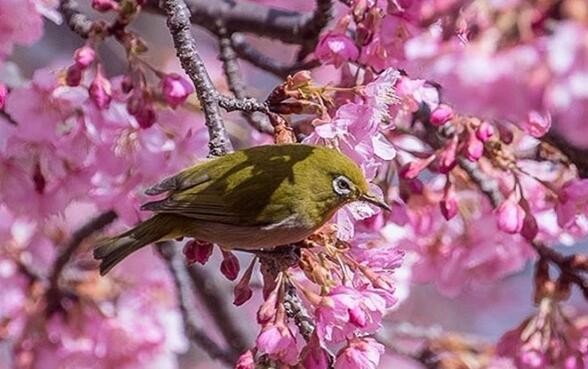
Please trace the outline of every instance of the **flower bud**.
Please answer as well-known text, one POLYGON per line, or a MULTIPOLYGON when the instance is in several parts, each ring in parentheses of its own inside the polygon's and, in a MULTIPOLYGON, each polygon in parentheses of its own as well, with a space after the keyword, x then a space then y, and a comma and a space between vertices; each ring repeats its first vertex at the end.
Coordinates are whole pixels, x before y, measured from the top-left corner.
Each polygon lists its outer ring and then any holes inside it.
POLYGON ((100 12, 106 12, 112 10, 118 9, 118 5, 115 1, 111 0, 92 0, 91 4, 92 8, 100 12))
POLYGON ((438 127, 444 125, 452 119, 454 115, 453 109, 449 106, 445 104, 440 104, 431 114, 429 122, 434 126, 438 127))
POLYGON ((324 348, 321 345, 315 329, 315 331, 308 343, 303 350, 301 354, 301 363, 303 368, 308 369, 328 369, 330 360, 328 355, 324 348))
POLYGON ((257 313, 257 320, 259 324, 265 324, 272 320, 275 316, 277 311, 277 306, 278 290, 280 287, 278 283, 275 288, 270 292, 268 296, 264 302, 260 307, 257 313))
POLYGON ((484 146, 483 142, 476 137, 471 131, 468 136, 468 139, 464 148, 466 158, 471 161, 474 162, 478 160, 482 157, 484 150, 484 146))
POLYGON ((514 234, 521 232, 523 225, 525 216, 525 212, 521 206, 514 200, 513 195, 505 200, 503 202, 496 210, 497 214, 497 220, 498 228, 507 233, 514 234))
POLYGON ((3 109, 5 104, 8 93, 8 89, 5 84, 0 83, 0 109, 3 109))
POLYGON ((296 73, 292 76, 287 78, 287 90, 296 90, 304 87, 308 85, 312 80, 311 72, 307 70, 303 70, 296 73))
POLYGON ((233 304, 237 306, 241 305, 247 301, 252 297, 252 290, 250 286, 250 282, 252 274, 256 259, 254 258, 240 280, 237 284, 234 289, 234 299, 233 304))
POLYGON ((485 143, 486 142, 494 135, 494 129, 492 125, 486 121, 483 121, 480 125, 476 130, 476 137, 481 141, 485 143))
POLYGON ((194 92, 194 88, 191 82, 190 82, 181 76, 175 73, 171 73, 164 76, 161 81, 161 87, 164 99, 170 106, 174 108, 181 104, 185 102, 189 95, 194 92))
POLYGON ((79 86, 81 82, 82 76, 82 69, 78 64, 74 64, 70 66, 69 66, 66 72, 65 81, 68 86, 73 87, 79 86))
POLYGON ((446 146, 438 155, 438 168, 441 173, 445 174, 449 172, 454 168, 457 163, 456 159, 458 139, 455 135, 451 140, 446 146))
POLYGON ((502 124, 499 124, 495 127, 497 128, 499 133, 500 139, 503 143, 508 144, 512 143, 513 139, 514 139, 514 135, 511 129, 502 124))
POLYGON ((232 281, 236 279, 239 273, 240 267, 239 262, 235 255, 228 251, 222 251, 223 257, 223 261, 221 262, 220 269, 221 273, 228 279, 232 281))
POLYGON ((537 235, 538 233, 538 226, 537 222, 535 218, 530 212, 526 212, 525 215, 521 231, 521 235, 526 239, 529 241, 533 241, 537 235))
POLYGON ((203 265, 207 262, 212 254, 214 246, 212 243, 206 241, 196 240, 192 240, 185 244, 183 249, 183 253, 187 260, 188 264, 192 264, 197 262, 203 265))
POLYGON ((94 79, 89 88, 89 92, 90 98, 98 109, 108 109, 112 98, 111 95, 111 84, 109 80, 104 77, 102 72, 102 68, 99 66, 97 70, 96 75, 94 79))
POLYGON ((440 203, 440 209, 442 214, 446 220, 450 220, 457 214, 458 210, 458 206, 457 199, 453 186, 447 186, 444 192, 444 195, 440 203))
POLYGON ((551 116, 547 113, 545 117, 536 111, 530 111, 527 116, 526 120, 522 122, 521 126, 527 133, 536 138, 539 138, 545 135, 549 130, 551 126, 551 116))
POLYGON ((254 358, 254 354, 252 350, 248 350, 241 354, 237 361, 235 365, 235 369, 255 369, 256 367, 254 358))
POLYGON ((81 69, 85 69, 91 65, 95 59, 96 54, 94 49, 86 45, 82 47, 77 49, 74 54, 74 58, 75 62, 81 69))
POLYGON ((432 155, 427 158, 423 159, 415 159, 410 162, 406 164, 400 169, 399 174, 401 178, 408 179, 413 179, 417 177, 420 173, 422 171, 435 159, 435 155, 432 155))
POLYGON ((134 88, 134 84, 131 76, 129 75, 125 75, 122 79, 121 84, 121 88, 122 92, 126 94, 130 93, 133 89, 134 88))

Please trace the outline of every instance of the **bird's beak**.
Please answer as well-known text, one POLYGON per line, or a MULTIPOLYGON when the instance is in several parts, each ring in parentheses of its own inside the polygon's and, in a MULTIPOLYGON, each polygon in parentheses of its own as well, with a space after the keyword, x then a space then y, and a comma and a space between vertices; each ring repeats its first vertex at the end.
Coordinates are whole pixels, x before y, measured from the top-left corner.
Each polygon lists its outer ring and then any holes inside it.
POLYGON ((391 211, 391 210, 390 206, 383 201, 383 199, 381 199, 371 194, 365 194, 361 195, 360 200, 364 201, 379 207, 387 211, 391 211))

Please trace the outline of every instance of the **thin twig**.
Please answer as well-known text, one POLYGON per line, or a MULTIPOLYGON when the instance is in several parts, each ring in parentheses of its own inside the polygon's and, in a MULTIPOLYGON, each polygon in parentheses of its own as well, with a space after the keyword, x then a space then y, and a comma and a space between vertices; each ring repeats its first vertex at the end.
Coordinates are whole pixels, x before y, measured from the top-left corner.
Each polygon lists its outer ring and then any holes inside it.
POLYGON ((166 263, 173 278, 178 296, 179 307, 184 323, 187 336, 209 355, 211 358, 220 360, 229 366, 233 366, 238 357, 238 353, 225 350, 212 340, 204 329, 198 325, 198 315, 194 308, 195 304, 192 298, 191 283, 184 261, 177 252, 177 245, 170 244, 164 242, 157 244, 157 248, 158 253, 168 262, 166 263))
MULTIPOLYGON (((223 70, 229 87, 236 99, 247 99, 245 87, 242 78, 240 69, 235 51, 232 45, 230 35, 227 34, 225 28, 219 29, 219 39, 220 59, 223 63, 223 70)), ((241 113, 243 117, 253 128, 261 132, 272 134, 273 130, 266 116, 259 114, 255 114, 251 111, 241 113)), ((263 112, 266 112, 268 108, 265 104, 260 104, 253 100, 263 108, 263 112)), ((219 101, 222 107, 226 109, 223 105, 223 101, 219 101)))
POLYGON ((458 161, 459 167, 464 170, 478 187, 486 196, 490 200, 492 207, 496 208, 502 203, 503 197, 499 189, 497 181, 484 173, 477 164, 459 156, 458 161))
POLYGON ((194 84, 196 89, 197 95, 203 109, 209 134, 209 144, 210 154, 214 156, 220 156, 233 149, 223 122, 218 103, 218 93, 212 82, 204 64, 196 48, 196 43, 191 31, 190 13, 184 1, 182 0, 166 0, 163 2, 167 18, 167 24, 173 39, 177 54, 183 68, 194 84))
POLYGON ((117 218, 117 214, 112 209, 99 215, 74 232, 68 244, 59 253, 53 264, 48 280, 49 286, 46 293, 47 299, 47 312, 50 313, 54 312, 58 306, 61 297, 59 283, 60 277, 66 265, 69 261, 74 253, 80 246, 82 242, 96 232, 101 230, 112 222, 117 218))
POLYGON ((321 64, 315 59, 304 62, 297 62, 289 64, 279 62, 257 50, 246 41, 244 36, 240 34, 234 34, 231 39, 234 50, 240 58, 263 70, 273 74, 281 78, 285 78, 289 75, 301 70, 311 69, 316 67, 321 64))
MULTIPOLYGON (((305 38, 302 32, 304 26, 312 18, 313 14, 285 10, 245 1, 221 1, 199 0, 187 0, 186 4, 192 15, 191 22, 207 29, 212 33, 216 33, 218 22, 225 24, 229 33, 238 32, 243 32, 276 39, 286 43, 301 44, 305 42, 305 38)), ((157 13, 161 13, 158 0, 147 0, 145 10, 157 13)))
POLYGON ((193 266, 188 268, 188 273, 193 285, 200 300, 208 310, 226 341, 236 353, 243 353, 249 346, 250 340, 242 324, 244 321, 235 316, 232 303, 214 277, 203 268, 193 266))
POLYGON ((321 32, 332 18, 333 4, 333 0, 316 0, 316 7, 311 17, 303 27, 303 32, 305 40, 297 56, 297 61, 302 61, 310 53, 314 50, 321 32))
POLYGON ((547 135, 542 138, 543 141, 551 145, 557 149, 569 159, 577 168, 579 177, 584 178, 588 178, 588 150, 586 149, 580 148, 573 145, 561 135, 551 130, 550 130, 547 135))
POLYGON ((572 283, 576 285, 582 292, 585 298, 588 299, 588 278, 578 269, 574 267, 574 260, 577 256, 576 255, 566 256, 554 250, 543 243, 535 240, 530 244, 542 258, 544 258, 557 266, 561 273, 563 275, 572 283))
POLYGON ((65 22, 72 31, 77 34, 81 37, 85 39, 89 37, 92 31, 93 23, 86 15, 79 11, 78 5, 76 0, 61 0, 59 5, 59 9, 65 20, 65 22))
POLYGON ((12 116, 5 111, 4 110, 0 110, 0 118, 2 118, 6 120, 9 123, 16 126, 17 124, 18 126, 18 122, 16 122, 12 116))

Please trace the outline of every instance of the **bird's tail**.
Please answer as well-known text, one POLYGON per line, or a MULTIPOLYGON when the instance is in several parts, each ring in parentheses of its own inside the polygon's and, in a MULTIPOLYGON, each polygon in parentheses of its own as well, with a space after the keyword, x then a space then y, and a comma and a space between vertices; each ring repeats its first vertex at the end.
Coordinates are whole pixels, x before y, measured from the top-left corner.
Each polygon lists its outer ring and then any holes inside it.
POLYGON ((95 259, 100 260, 100 274, 104 275, 131 253, 151 243, 164 239, 174 231, 174 224, 168 215, 155 215, 131 229, 117 236, 106 239, 98 244, 93 253, 95 259))

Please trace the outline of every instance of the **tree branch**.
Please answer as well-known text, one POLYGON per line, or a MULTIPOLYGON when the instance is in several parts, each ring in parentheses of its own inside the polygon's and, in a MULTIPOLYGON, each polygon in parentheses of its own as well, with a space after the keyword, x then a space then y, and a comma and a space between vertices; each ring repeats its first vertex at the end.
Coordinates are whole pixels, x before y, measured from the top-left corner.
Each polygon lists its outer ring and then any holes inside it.
POLYGON ((209 135, 209 144, 210 154, 214 156, 219 156, 232 150, 231 144, 223 122, 218 103, 218 93, 212 82, 203 62, 196 49, 196 42, 191 32, 190 13, 183 0, 164 0, 164 6, 167 17, 167 24, 173 39, 177 54, 183 68, 194 84, 198 98, 203 108, 209 135))
POLYGON ((237 318, 232 309, 232 303, 223 292, 223 290, 216 280, 214 276, 209 274, 205 269, 193 266, 188 268, 188 273, 193 285, 200 300, 205 306, 211 315, 226 341, 236 353, 243 353, 249 346, 250 341, 245 329, 241 326, 242 319, 237 318))
MULTIPOLYGON (((229 87, 235 98, 247 101, 247 96, 245 90, 245 86, 242 79, 236 53, 232 45, 230 35, 229 36, 224 29, 219 34, 219 39, 220 59, 223 63, 223 70, 229 87)), ((266 117, 253 114, 252 109, 238 109, 247 111, 242 113, 243 118, 254 128, 258 131, 273 134, 273 129, 266 117)), ((268 109, 266 105, 257 103, 253 98, 250 103, 259 105, 258 107, 263 109, 257 111, 267 112, 268 109)), ((229 112, 229 107, 221 101, 218 103, 229 112)))
POLYGON ((114 211, 110 210, 99 215, 74 232, 68 244, 59 253, 53 264, 49 277, 49 286, 46 293, 47 299, 47 306, 46 310, 48 314, 54 313, 59 306, 61 295, 59 285, 60 277, 64 268, 71 258, 74 253, 86 238, 90 237, 94 233, 102 229, 111 223, 118 217, 114 211))
POLYGON ((227 351, 223 349, 209 337, 205 330, 198 325, 198 315, 194 308, 195 304, 191 297, 192 293, 190 283, 190 278, 188 274, 183 260, 177 252, 177 246, 168 242, 163 242, 156 245, 157 252, 167 261, 168 268, 173 278, 178 296, 179 307, 184 323, 187 336, 196 344, 206 352, 211 358, 220 360, 229 366, 233 366, 237 359, 239 353, 227 351))
POLYGON ((273 74, 281 78, 285 78, 289 75, 301 70, 317 67, 320 63, 315 59, 305 62, 297 62, 290 64, 281 63, 260 52, 252 46, 246 42, 245 37, 240 34, 234 34, 231 39, 234 50, 240 58, 263 70, 273 74))
POLYGON ((316 0, 316 7, 311 17, 303 27, 303 32, 305 40, 297 56, 297 61, 301 61, 314 50, 321 32, 332 18, 333 3, 332 0, 316 0))
POLYGON ((500 192, 497 181, 484 173, 477 164, 470 161, 462 157, 458 157, 458 166, 465 171, 472 180, 491 202, 493 208, 497 207, 502 203, 503 199, 502 193, 500 192))
POLYGON ((314 322, 311 319, 296 292, 296 288, 290 283, 286 281, 286 292, 284 302, 284 306, 287 316, 293 319, 300 333, 305 340, 309 341, 315 328, 314 322))
MULTIPOLYGON (((288 43, 301 44, 305 42, 303 31, 304 25, 308 24, 313 15, 309 13, 302 13, 269 7, 252 2, 223 0, 224 1, 196 0, 187 0, 186 4, 192 15, 190 21, 207 29, 212 33, 216 33, 217 26, 219 22, 227 26, 227 33, 240 32, 250 33, 279 40, 288 43)), ((147 0, 145 10, 157 13, 162 13, 157 0, 147 0)))
POLYGON ((576 260, 579 256, 577 255, 565 256, 542 243, 538 241, 534 241, 530 243, 539 255, 557 266, 561 273, 563 275, 567 277, 569 281, 576 285, 582 292, 585 298, 588 299, 588 280, 576 266, 575 268, 576 260))
POLYGON ((79 11, 78 5, 76 0, 60 0, 59 9, 62 15, 64 16, 65 22, 72 31, 77 34, 81 37, 85 39, 89 37, 92 31, 93 27, 93 23, 86 15, 79 11))
POLYGON ((543 137, 543 141, 551 145, 557 149, 569 159, 577 168, 579 177, 584 178, 588 178, 588 149, 584 149, 576 147, 571 144, 562 136, 557 133, 552 129, 548 133, 547 135, 543 137))

